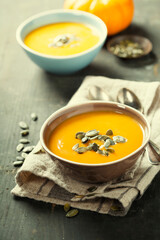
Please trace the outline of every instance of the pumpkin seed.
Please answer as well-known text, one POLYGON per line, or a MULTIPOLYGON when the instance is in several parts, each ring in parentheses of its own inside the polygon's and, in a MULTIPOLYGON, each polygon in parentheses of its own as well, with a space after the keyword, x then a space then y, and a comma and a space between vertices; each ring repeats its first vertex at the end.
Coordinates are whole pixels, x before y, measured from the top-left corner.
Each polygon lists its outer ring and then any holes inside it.
POLYGON ((93 191, 97 190, 97 186, 92 186, 88 188, 87 191, 91 192, 95 192, 93 191))
POLYGON ((31 142, 27 139, 23 138, 19 140, 19 142, 25 144, 29 143, 31 142))
POLYGON ((107 150, 103 150, 103 155, 105 156, 109 156, 109 152, 107 150))
POLYGON ((88 137, 84 136, 86 137, 84 137, 81 139, 82 143, 85 143, 89 140, 88 137))
POLYGON ((21 156, 17 156, 16 159, 18 161, 24 161, 25 158, 21 156))
POLYGON ((85 133, 83 132, 77 132, 75 136, 76 139, 80 139, 81 140, 84 136, 85 138, 85 133))
POLYGON ((30 153, 34 148, 34 146, 28 146, 24 148, 23 151, 25 153, 30 153))
POLYGON ((98 138, 99 135, 97 135, 93 137, 89 137, 89 140, 99 139, 98 138))
POLYGON ((35 121, 39 118, 38 117, 35 113, 31 113, 31 118, 34 122, 35 121))
POLYGON ((110 145, 115 145, 115 143, 111 138, 110 141, 110 145))
POLYGON ((22 165, 23 163, 23 161, 14 161, 13 164, 15 167, 18 167, 22 165))
POLYGON ((21 155, 24 159, 28 156, 28 154, 24 152, 22 152, 21 155))
POLYGON ((26 122, 22 121, 21 122, 20 120, 19 125, 21 129, 28 129, 29 128, 26 122))
POLYGON ((79 145, 78 143, 76 144, 72 147, 72 150, 76 151, 78 149, 79 145))
POLYGON ((64 206, 64 211, 67 212, 68 212, 70 208, 70 204, 68 203, 67 202, 64 206))
POLYGON ((111 138, 106 135, 99 135, 98 138, 100 141, 106 141, 104 140, 109 139, 111 138))
POLYGON ((92 143, 91 143, 86 147, 88 151, 91 151, 92 149, 92 143))
POLYGON ((111 144, 110 139, 107 139, 104 144, 104 147, 107 149, 111 144))
POLYGON ((68 218, 76 216, 79 212, 78 209, 74 209, 70 210, 68 213, 67 211, 66 217, 70 217, 68 218))
POLYGON ((108 129, 106 133, 106 135, 113 135, 113 131, 110 129, 108 129))
POLYGON ((95 128, 94 130, 91 130, 86 133, 86 136, 89 137, 93 137, 99 134, 99 130, 98 132, 95 128))
POLYGON ((78 147, 76 151, 80 154, 81 154, 87 151, 87 148, 85 147, 78 147))
POLYGON ((22 131, 21 132, 22 137, 23 136, 27 136, 29 134, 29 130, 24 130, 22 131))
POLYGON ((109 148, 105 150, 109 151, 107 152, 114 153, 115 151, 115 149, 111 148, 109 148))
POLYGON ((92 150, 96 152, 97 152, 97 151, 99 147, 96 143, 92 143, 92 150))
POLYGON ((119 136, 114 136, 113 139, 114 142, 117 143, 124 143, 128 140, 124 138, 125 137, 119 136))
POLYGON ((98 149, 97 152, 98 153, 102 155, 104 155, 103 152, 103 150, 98 149))
POLYGON ((20 152, 23 150, 24 146, 22 143, 21 143, 17 145, 16 149, 19 153, 20 152))

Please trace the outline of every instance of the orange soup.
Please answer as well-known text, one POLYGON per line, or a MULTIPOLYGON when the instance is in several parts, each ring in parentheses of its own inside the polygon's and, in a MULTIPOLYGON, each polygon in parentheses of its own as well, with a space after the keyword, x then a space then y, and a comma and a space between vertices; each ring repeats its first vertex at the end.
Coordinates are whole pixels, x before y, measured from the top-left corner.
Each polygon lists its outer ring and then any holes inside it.
POLYGON ((48 144, 49 149, 56 155, 69 160, 76 162, 90 164, 97 164, 109 162, 117 160, 122 158, 128 155, 140 147, 143 141, 143 131, 141 125, 134 119, 130 115, 125 115, 117 112, 95 111, 97 112, 90 112, 71 117, 63 122, 58 126, 54 130, 51 134, 48 144), (97 139, 90 140, 86 143, 82 143, 80 139, 76 139, 75 136, 77 132, 87 132, 95 128, 101 135, 105 135, 108 129, 112 129, 113 135, 108 137, 112 139, 116 136, 122 136, 127 140, 124 142, 116 143, 115 145, 109 146, 115 151, 106 156, 105 156, 94 151, 87 151, 82 154, 80 154, 72 149, 74 145, 78 143, 80 147, 87 147, 90 143, 95 143, 100 146, 105 143, 97 139))
POLYGON ((24 42, 28 47, 40 53, 46 54, 54 56, 66 56, 75 54, 80 53, 92 47, 97 44, 100 38, 99 35, 98 31, 92 27, 89 26, 84 24, 72 22, 63 22, 61 23, 55 23, 43 26, 36 29, 31 32, 25 37, 24 42))

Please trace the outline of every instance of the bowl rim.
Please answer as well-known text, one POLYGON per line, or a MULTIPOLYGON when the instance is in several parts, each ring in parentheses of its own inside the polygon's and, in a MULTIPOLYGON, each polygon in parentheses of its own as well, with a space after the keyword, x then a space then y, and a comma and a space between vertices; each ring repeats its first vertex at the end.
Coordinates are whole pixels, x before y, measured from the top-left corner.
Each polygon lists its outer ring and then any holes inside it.
MULTIPOLYGON (((95 15, 91 13, 80 10, 76 10, 68 9, 69 10, 63 9, 53 9, 55 10, 50 10, 38 13, 28 18, 19 25, 16 31, 16 37, 17 41, 22 48, 31 53, 35 55, 37 55, 44 58, 55 59, 68 59, 72 58, 72 59, 83 55, 94 50, 100 46, 106 40, 108 32, 107 27, 103 21, 98 17, 95 15), (27 46, 24 42, 21 37, 21 32, 26 25, 27 24, 33 20, 37 19, 43 16, 50 14, 56 14, 59 13, 66 13, 74 15, 83 15, 88 16, 88 17, 98 21, 103 27, 105 32, 103 32, 104 37, 100 35, 100 40, 92 47, 80 53, 74 54, 67 56, 59 56, 49 55, 37 52, 38 51, 33 50, 27 46)), ((72 20, 71 22, 73 22, 72 20)))
POLYGON ((150 138, 150 131, 151 133, 150 125, 146 117, 139 111, 133 108, 123 104, 117 102, 107 101, 96 101, 92 100, 94 101, 86 101, 82 103, 69 105, 63 107, 51 114, 46 120, 43 124, 40 131, 40 142, 45 151, 50 155, 61 161, 71 164, 76 165, 87 167, 100 167, 115 164, 123 161, 132 156, 133 156, 143 149, 147 144, 150 138), (85 105, 96 104, 101 104, 101 103, 109 105, 114 105, 121 108, 122 109, 130 110, 134 115, 135 112, 136 116, 138 114, 144 121, 146 125, 148 131, 148 135, 144 142, 142 143, 140 147, 135 150, 135 151, 124 157, 114 161, 110 162, 93 164, 85 163, 75 162, 71 160, 66 159, 59 156, 50 151, 48 147, 46 145, 43 138, 43 133, 47 126, 54 116, 61 114, 62 116, 65 111, 69 111, 73 108, 82 107, 85 105))

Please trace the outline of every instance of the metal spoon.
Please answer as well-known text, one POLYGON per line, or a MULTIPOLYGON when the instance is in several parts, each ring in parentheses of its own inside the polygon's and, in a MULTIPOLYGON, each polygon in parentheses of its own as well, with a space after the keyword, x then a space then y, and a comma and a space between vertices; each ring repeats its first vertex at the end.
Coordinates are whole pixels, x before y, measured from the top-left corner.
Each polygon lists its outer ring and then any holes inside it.
MULTIPOLYGON (((117 101, 124 104, 134 108, 142 112, 143 113, 144 111, 139 99, 138 98, 132 91, 126 88, 122 88, 118 93, 117 97, 117 101)), ((109 101, 109 97, 104 90, 97 86, 93 86, 88 89, 88 98, 91 100, 100 100, 109 101)), ((149 140, 149 144, 154 151, 160 156, 160 148, 151 140, 149 140)), ((154 161, 149 158, 149 160, 152 164, 156 164, 156 165, 160 163, 160 161, 156 160, 154 160, 154 161)))

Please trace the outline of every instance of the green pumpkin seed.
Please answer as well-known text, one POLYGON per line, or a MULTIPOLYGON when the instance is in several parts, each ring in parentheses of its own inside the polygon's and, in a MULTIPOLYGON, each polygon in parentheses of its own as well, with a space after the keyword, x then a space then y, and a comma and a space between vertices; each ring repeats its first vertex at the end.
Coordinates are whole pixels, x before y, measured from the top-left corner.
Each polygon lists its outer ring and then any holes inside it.
POLYGON ((93 137, 89 137, 89 140, 99 139, 98 138, 99 135, 97 135, 93 137))
POLYGON ((77 148, 76 152, 77 150, 77 153, 81 154, 87 151, 87 148, 85 147, 81 147, 77 148))
POLYGON ((94 143, 92 143, 92 150, 96 152, 97 152, 97 151, 99 148, 98 144, 94 143))
POLYGON ((89 137, 93 137, 99 134, 99 130, 98 132, 95 128, 94 130, 91 130, 86 133, 86 136, 89 137))
POLYGON ((115 143, 111 138, 110 141, 110 145, 115 145, 115 143))
POLYGON ((119 136, 114 136, 113 139, 114 142, 117 143, 124 143, 128 140, 124 138, 125 137, 119 136))
POLYGON ((85 132, 77 132, 75 136, 76 139, 80 139, 81 140, 84 136, 85 138, 85 132))
POLYGON ((79 144, 78 143, 76 144, 72 147, 72 150, 76 151, 79 147, 79 144))
POLYGON ((22 152, 21 156, 25 159, 27 159, 25 158, 29 155, 26 153, 22 152))
POLYGON ((20 152, 23 150, 24 146, 22 143, 21 143, 17 145, 16 149, 19 153, 20 152))
POLYGON ((97 186, 91 186, 91 187, 87 189, 87 191, 91 192, 95 192, 93 191, 97 190, 97 186))
POLYGON ((103 150, 98 149, 97 152, 99 154, 104 155, 103 152, 103 150))
POLYGON ((14 161, 13 164, 15 167, 20 167, 23 163, 23 161, 14 161))
POLYGON ((68 203, 67 202, 64 206, 64 211, 67 212, 68 212, 70 208, 70 204, 68 203))
POLYGON ((105 156, 109 156, 109 152, 107 150, 103 150, 103 155, 105 156))
POLYGON ((29 128, 26 122, 22 121, 21 122, 20 120, 19 125, 21 129, 28 129, 29 128))
POLYGON ((23 151, 25 153, 30 153, 34 148, 34 146, 28 146, 24 148, 23 151))
POLYGON ((111 144, 110 139, 107 139, 104 144, 104 147, 107 149, 111 144))
POLYGON ((29 143, 31 142, 27 139, 23 138, 19 140, 19 142, 25 144, 29 143))
POLYGON ((85 143, 89 140, 88 137, 84 136, 86 137, 84 137, 81 139, 82 143, 85 143))
POLYGON ((91 143, 86 147, 88 151, 91 151, 92 149, 92 143, 91 143))
POLYGON ((106 135, 113 135, 113 131, 110 129, 108 129, 106 133, 106 135))
POLYGON ((34 113, 31 114, 31 118, 34 122, 35 121, 38 119, 38 116, 34 113))
POLYGON ((21 132, 22 137, 23 136, 27 136, 29 134, 29 130, 24 130, 22 131, 21 132))
POLYGON ((18 161, 24 161, 25 158, 21 156, 17 156, 16 159, 18 161))
POLYGON ((99 135, 98 138, 100 141, 106 141, 104 140, 109 139, 111 138, 106 135, 99 135))
POLYGON ((79 212, 78 209, 74 209, 70 210, 68 213, 67 211, 66 217, 70 217, 69 218, 76 216, 79 212))
POLYGON ((115 151, 115 149, 111 148, 109 148, 105 150, 109 151, 107 152, 114 153, 115 151))

